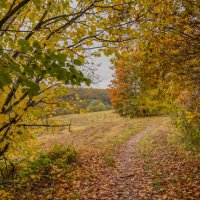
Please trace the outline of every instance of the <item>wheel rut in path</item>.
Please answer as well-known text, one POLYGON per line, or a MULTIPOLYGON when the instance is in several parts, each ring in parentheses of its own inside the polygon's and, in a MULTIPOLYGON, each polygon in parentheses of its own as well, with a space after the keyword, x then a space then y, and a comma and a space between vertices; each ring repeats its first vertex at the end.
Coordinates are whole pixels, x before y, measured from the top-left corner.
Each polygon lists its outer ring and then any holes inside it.
POLYGON ((115 162, 115 167, 112 172, 108 176, 104 177, 104 180, 102 181, 104 184, 100 186, 100 193, 103 194, 100 199, 111 200, 138 200, 151 199, 151 196, 144 196, 144 190, 149 191, 149 195, 151 194, 152 190, 151 184, 146 176, 143 163, 138 154, 136 146, 140 139, 150 132, 154 130, 165 122, 160 122, 154 124, 139 132, 135 135, 131 137, 128 141, 121 146, 115 158, 116 164, 115 162), (101 191, 102 187, 104 191, 101 191))

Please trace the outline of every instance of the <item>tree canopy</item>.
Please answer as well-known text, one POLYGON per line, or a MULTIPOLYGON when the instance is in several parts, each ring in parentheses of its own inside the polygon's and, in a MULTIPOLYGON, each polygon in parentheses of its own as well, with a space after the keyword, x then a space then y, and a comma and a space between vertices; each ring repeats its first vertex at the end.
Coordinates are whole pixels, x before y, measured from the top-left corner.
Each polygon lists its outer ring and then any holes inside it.
POLYGON ((199 23, 199 1, 171 0, 167 1, 149 1, 144 4, 138 5, 138 9, 145 9, 147 14, 136 24, 138 32, 139 38, 134 41, 134 45, 132 45, 120 52, 119 57, 113 61, 116 69, 115 78, 112 83, 110 91, 112 104, 121 115, 131 116, 159 114, 161 112, 170 113, 176 118, 175 122, 182 132, 186 132, 186 137, 190 137, 190 142, 199 144, 199 113, 200 109, 199 105, 200 89, 200 69, 199 62, 200 48, 199 44, 200 40, 199 23), (148 11, 149 6, 153 9, 148 11))
POLYGON ((0 94, 1 98, 0 105, 0 158, 14 144, 15 138, 18 139, 25 133, 27 139, 28 131, 27 125, 34 124, 44 116, 53 114, 56 106, 68 107, 70 102, 59 102, 58 97, 66 94, 67 90, 66 85, 81 85, 81 83, 90 84, 91 80, 83 74, 83 69, 88 65, 88 56, 100 56, 101 51, 107 55, 110 54, 116 45, 122 42, 126 43, 133 38, 126 33, 127 28, 131 29, 132 19, 129 18, 129 10, 133 5, 133 1, 111 0, 102 1, 100 0, 10 0, 0 1, 0 94))

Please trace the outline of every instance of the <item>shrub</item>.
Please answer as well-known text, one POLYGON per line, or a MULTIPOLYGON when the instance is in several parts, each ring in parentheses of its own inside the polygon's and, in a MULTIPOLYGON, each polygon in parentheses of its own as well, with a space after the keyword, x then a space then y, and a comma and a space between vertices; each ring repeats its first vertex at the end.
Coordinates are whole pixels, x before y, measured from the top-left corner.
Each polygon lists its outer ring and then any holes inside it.
POLYGON ((20 170, 18 174, 19 176, 20 174, 24 176, 28 175, 51 175, 52 171, 55 167, 60 168, 66 168, 73 163, 77 163, 78 161, 78 153, 71 147, 67 147, 60 145, 55 145, 50 151, 41 153, 37 158, 32 161, 28 163, 26 168, 20 170))
POLYGON ((94 100, 92 101, 91 101, 89 105, 87 107, 87 111, 90 112, 96 112, 101 111, 110 110, 113 108, 109 105, 104 104, 101 100, 94 100))
POLYGON ((75 163, 79 162, 78 161, 78 154, 73 147, 67 146, 69 147, 65 147, 61 145, 57 145, 55 146, 49 151, 48 156, 52 161, 53 162, 58 164, 59 162, 67 165, 75 163))
POLYGON ((22 194, 28 195, 29 192, 40 194, 45 187, 48 191, 49 188, 54 188, 54 184, 58 179, 62 180, 62 179, 66 181, 66 184, 68 184, 69 188, 74 178, 73 171, 77 169, 78 159, 79 161, 78 154, 74 148, 67 146, 57 145, 53 147, 53 148, 46 152, 42 152, 36 157, 31 161, 22 161, 17 165, 18 170, 13 177, 9 177, 8 179, 0 180, 2 184, 0 187, 0 199, 7 194, 10 196, 17 193, 18 197, 22 194))
POLYGON ((109 166, 113 167, 115 164, 115 160, 112 156, 108 155, 107 154, 104 158, 106 164, 109 166))
POLYGON ((1 160, 0 161, 0 180, 3 179, 1 180, 5 180, 13 176, 15 171, 15 167, 14 164, 5 157, 1 160))
POLYGON ((179 113, 180 114, 176 116, 176 120, 175 123, 179 130, 182 134, 180 135, 182 140, 186 143, 187 147, 195 148, 199 150, 200 150, 200 116, 197 114, 196 116, 194 113, 188 112, 183 112, 183 111, 179 113))

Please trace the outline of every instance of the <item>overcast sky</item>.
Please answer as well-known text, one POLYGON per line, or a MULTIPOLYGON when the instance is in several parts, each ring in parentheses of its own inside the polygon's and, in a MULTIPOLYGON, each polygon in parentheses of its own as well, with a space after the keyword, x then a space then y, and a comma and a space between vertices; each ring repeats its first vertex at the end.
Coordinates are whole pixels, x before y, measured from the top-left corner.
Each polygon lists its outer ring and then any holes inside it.
POLYGON ((110 69, 111 64, 109 60, 110 60, 110 58, 103 55, 101 57, 97 58, 95 58, 95 63, 96 65, 101 64, 98 68, 99 69, 95 72, 99 77, 100 82, 99 80, 99 82, 91 85, 91 87, 100 88, 107 88, 110 83, 111 79, 112 81, 112 76, 114 73, 114 71, 110 69))

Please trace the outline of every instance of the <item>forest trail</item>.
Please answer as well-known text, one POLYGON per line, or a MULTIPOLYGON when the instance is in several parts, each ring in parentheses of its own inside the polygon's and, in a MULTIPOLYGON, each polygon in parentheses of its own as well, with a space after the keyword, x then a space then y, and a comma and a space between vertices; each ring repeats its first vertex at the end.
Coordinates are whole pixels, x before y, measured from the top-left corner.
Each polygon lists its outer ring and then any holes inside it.
POLYGON ((147 134, 157 129, 161 124, 166 123, 162 121, 149 126, 145 129, 139 132, 135 135, 130 138, 127 142, 122 145, 115 156, 115 168, 109 177, 106 173, 106 175, 101 183, 105 183, 101 186, 100 193, 104 193, 104 195, 101 195, 101 199, 118 200, 129 200, 146 199, 151 198, 147 196, 143 196, 143 190, 147 190, 152 191, 153 188, 148 183, 148 179, 147 179, 143 163, 141 159, 138 154, 137 145, 141 138, 142 138, 147 134), (106 189, 106 191, 101 191, 101 189, 106 189))

